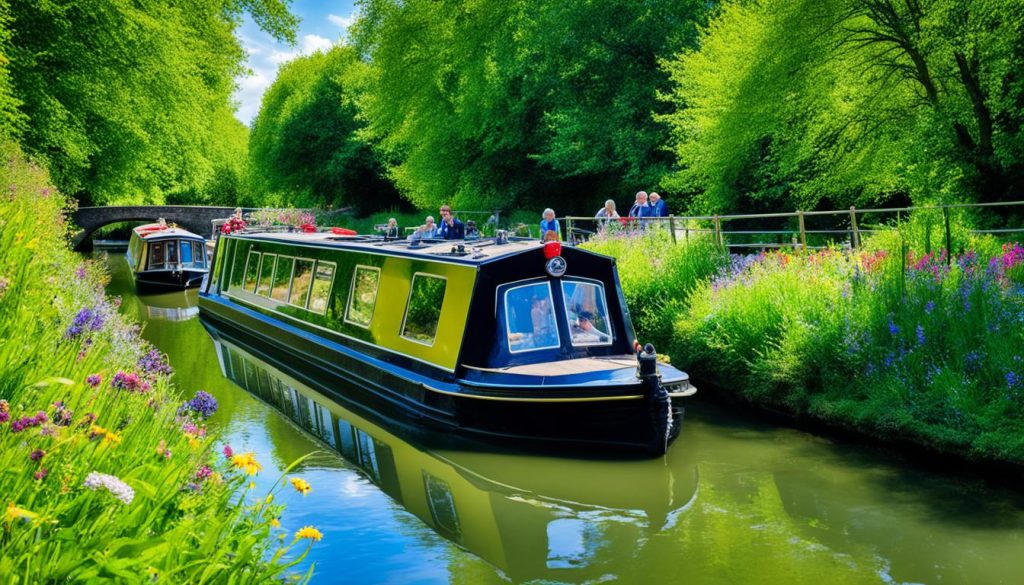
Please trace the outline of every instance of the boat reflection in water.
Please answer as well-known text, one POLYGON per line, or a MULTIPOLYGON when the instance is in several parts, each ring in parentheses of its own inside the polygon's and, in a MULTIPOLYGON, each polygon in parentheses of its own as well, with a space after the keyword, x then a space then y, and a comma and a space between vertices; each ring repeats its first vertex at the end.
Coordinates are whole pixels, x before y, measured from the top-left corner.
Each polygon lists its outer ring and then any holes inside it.
POLYGON ((141 295, 137 297, 145 307, 147 321, 159 320, 164 321, 185 321, 197 317, 199 313, 196 290, 168 293, 150 295, 141 295))
POLYGON ((477 451, 463 439, 434 435, 413 424, 401 429, 396 421, 382 421, 370 413, 358 414, 336 401, 344 398, 322 384, 310 379, 220 331, 211 331, 223 375, 280 411, 363 472, 380 489, 446 539, 451 540, 495 566, 514 582, 545 579, 581 581, 599 578, 608 573, 609 549, 639 551, 653 535, 670 529, 697 499, 697 466, 681 470, 639 461, 609 461, 530 457, 526 466, 520 454, 495 452, 493 444, 477 451))

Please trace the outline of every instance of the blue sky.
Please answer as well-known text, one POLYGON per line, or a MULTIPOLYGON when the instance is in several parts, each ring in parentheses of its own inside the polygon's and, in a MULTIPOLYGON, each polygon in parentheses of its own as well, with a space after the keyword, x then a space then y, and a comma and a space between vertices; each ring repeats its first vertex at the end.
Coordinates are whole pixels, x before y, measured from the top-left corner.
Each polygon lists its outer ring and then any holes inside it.
POLYGON ((355 15, 354 0, 295 0, 291 6, 291 12, 301 18, 295 47, 277 41, 259 29, 250 18, 246 17, 236 33, 248 55, 247 66, 252 72, 237 79, 238 86, 233 98, 240 104, 235 116, 248 126, 258 112, 262 95, 276 77, 279 66, 298 56, 329 48, 333 44, 344 42, 348 26, 353 22, 355 15))

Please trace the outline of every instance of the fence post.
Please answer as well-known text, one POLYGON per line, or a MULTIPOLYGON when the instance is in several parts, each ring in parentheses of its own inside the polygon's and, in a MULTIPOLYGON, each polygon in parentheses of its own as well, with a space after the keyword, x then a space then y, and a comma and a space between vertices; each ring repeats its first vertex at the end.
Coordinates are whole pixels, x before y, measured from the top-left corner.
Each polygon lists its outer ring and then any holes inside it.
POLYGON ((851 227, 851 238, 852 248, 856 249, 860 247, 860 239, 855 207, 851 205, 850 209, 851 227))
POLYGON ((942 210, 944 219, 945 229, 946 255, 947 266, 951 264, 952 253, 950 221, 948 207, 943 206, 942 210))
POLYGON ((566 217, 567 241, 570 243, 575 244, 574 234, 572 228, 572 217, 566 217))
POLYGON ((803 211, 798 211, 798 219, 801 245, 802 249, 806 252, 807 248, 805 224, 804 213, 803 211))
POLYGON ((669 223, 671 235, 674 244, 677 243, 675 223, 673 215, 669 215, 669 223))
POLYGON ((720 245, 724 245, 724 244, 721 232, 721 228, 720 217, 717 215, 713 216, 714 228, 714 235, 715 239, 720 245))

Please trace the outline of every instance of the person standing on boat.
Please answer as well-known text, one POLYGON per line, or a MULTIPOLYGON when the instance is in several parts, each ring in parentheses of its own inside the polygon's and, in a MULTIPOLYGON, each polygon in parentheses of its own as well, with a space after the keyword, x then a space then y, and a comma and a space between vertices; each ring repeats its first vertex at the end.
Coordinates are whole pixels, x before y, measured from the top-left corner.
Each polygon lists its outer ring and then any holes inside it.
POLYGON ((668 217, 667 205, 657 192, 652 192, 649 197, 649 204, 652 210, 650 215, 653 217, 668 217))
POLYGON ((437 231, 436 237, 448 240, 458 239, 459 240, 465 239, 465 228, 461 221, 456 218, 452 215, 451 208, 447 205, 442 205, 439 211, 442 220, 437 231))
POLYGON ((546 236, 549 231, 554 232, 558 240, 561 240, 561 231, 553 209, 548 208, 543 211, 542 217, 544 218, 540 222, 540 227, 541 239, 546 241, 547 240, 546 236))
POLYGON ((389 218, 389 219, 384 232, 385 239, 392 240, 398 239, 400 231, 397 222, 396 218, 389 218))
POLYGON ((437 237, 437 227, 435 224, 435 220, 433 216, 427 216, 425 219, 425 225, 421 227, 421 237, 424 239, 431 239, 437 237))

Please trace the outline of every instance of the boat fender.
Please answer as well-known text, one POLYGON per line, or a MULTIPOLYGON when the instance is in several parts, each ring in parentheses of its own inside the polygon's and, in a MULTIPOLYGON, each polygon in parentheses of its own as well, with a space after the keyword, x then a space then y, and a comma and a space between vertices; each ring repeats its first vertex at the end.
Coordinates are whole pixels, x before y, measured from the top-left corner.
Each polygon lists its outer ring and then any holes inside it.
MULTIPOLYGON (((637 354, 638 365, 637 370, 637 376, 641 382, 644 398, 650 418, 650 430, 648 444, 648 448, 653 454, 660 455, 667 452, 672 425, 672 418, 671 397, 662 385, 657 366, 657 356, 654 346, 648 342, 642 349, 638 349, 637 354)), ((640 345, 636 343, 635 347, 640 345)))

